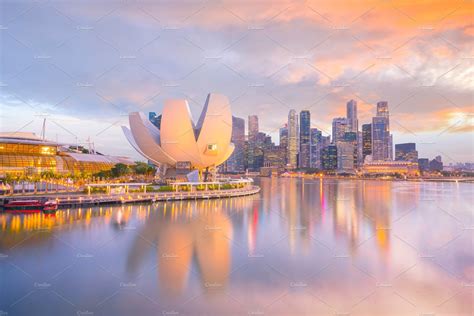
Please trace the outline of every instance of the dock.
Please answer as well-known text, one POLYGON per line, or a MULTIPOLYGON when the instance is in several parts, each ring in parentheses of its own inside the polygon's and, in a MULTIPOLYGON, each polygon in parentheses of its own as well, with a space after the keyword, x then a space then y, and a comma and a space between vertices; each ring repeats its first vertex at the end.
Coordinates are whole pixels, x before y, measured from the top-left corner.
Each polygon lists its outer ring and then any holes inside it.
POLYGON ((180 192, 163 192, 141 193, 111 194, 60 194, 17 196, 4 196, 0 198, 0 206, 9 200, 22 200, 41 199, 56 200, 59 208, 64 207, 75 207, 95 205, 112 204, 141 203, 148 203, 164 201, 198 200, 207 199, 227 198, 245 196, 256 194, 260 192, 260 186, 251 185, 245 188, 235 189, 198 191, 180 192))

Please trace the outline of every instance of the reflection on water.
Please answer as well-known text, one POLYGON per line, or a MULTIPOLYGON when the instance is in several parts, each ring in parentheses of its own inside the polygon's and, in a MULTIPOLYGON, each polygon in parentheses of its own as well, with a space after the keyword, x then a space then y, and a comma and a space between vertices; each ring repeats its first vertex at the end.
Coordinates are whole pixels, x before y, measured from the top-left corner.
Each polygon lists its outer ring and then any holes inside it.
POLYGON ((38 312, 42 314, 86 313, 103 314, 215 314, 319 314, 350 313, 356 315, 404 315, 426 313, 460 315, 472 313, 473 282, 474 278, 472 184, 278 179, 261 179, 261 195, 229 199, 86 208, 61 210, 54 216, 39 214, 18 215, 0 214, 0 263, 2 268, 0 310, 14 314, 38 312))

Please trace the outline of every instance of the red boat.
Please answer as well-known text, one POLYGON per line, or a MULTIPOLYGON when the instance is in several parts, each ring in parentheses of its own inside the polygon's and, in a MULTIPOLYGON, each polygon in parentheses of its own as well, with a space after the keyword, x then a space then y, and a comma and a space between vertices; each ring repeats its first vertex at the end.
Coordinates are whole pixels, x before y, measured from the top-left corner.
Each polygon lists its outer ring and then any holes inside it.
POLYGON ((36 212, 53 213, 57 210, 58 206, 57 202, 54 200, 15 200, 13 201, 8 201, 4 206, 4 210, 11 212, 23 212, 30 213, 36 212))

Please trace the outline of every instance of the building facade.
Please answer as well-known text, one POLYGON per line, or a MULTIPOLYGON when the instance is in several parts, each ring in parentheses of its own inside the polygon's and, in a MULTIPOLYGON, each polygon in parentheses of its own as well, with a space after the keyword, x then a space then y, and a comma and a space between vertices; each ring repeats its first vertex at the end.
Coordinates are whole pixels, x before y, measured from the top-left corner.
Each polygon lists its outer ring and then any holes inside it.
POLYGON ((61 145, 55 142, 45 140, 37 136, 33 133, 21 132, 16 132, 12 133, 0 133, 0 176, 13 175, 22 175, 29 176, 38 175, 46 171, 57 174, 68 175, 93 175, 101 171, 111 170, 118 163, 129 165, 135 164, 131 159, 124 157, 118 157, 99 154, 84 153, 80 148, 61 145))
POLYGON ((372 155, 372 124, 363 124, 362 127, 362 158, 364 162, 367 156, 372 155))
POLYGON ((357 106, 357 101, 353 100, 351 100, 347 102, 346 107, 346 113, 347 121, 348 131, 352 132, 356 132, 358 131, 358 127, 357 106))
POLYGON ((335 171, 337 168, 337 158, 338 154, 337 150, 337 146, 333 144, 331 144, 321 150, 321 165, 323 170, 328 171, 335 171))
POLYGON ((416 144, 414 143, 404 143, 402 144, 396 144, 395 147, 395 160, 398 161, 405 161, 418 162, 418 152, 416 149, 416 144))
POLYGON ((234 116, 232 118, 232 132, 231 141, 234 145, 234 151, 226 162, 226 172, 241 173, 245 171, 245 120, 234 116))
POLYGON ((289 169, 293 169, 297 168, 298 164, 298 131, 299 133, 298 124, 298 117, 296 111, 292 109, 289 111, 288 118, 288 139, 287 160, 287 164, 289 169))
POLYGON ((321 169, 321 160, 322 138, 322 132, 316 128, 311 128, 310 134, 310 167, 313 168, 317 169, 321 169))
POLYGON ((310 136, 311 125, 310 120, 310 113, 308 110, 300 111, 300 135, 299 139, 300 143, 299 158, 299 168, 309 168, 310 166, 310 136))
POLYGON ((337 142, 342 141, 343 141, 345 133, 348 131, 348 126, 347 119, 345 118, 334 118, 332 124, 332 140, 333 144, 337 144, 337 142))
POLYGON ((390 133, 389 114, 388 107, 388 103, 385 101, 381 101, 377 103, 377 114, 372 120, 372 161, 387 161, 392 160, 392 136, 390 133))

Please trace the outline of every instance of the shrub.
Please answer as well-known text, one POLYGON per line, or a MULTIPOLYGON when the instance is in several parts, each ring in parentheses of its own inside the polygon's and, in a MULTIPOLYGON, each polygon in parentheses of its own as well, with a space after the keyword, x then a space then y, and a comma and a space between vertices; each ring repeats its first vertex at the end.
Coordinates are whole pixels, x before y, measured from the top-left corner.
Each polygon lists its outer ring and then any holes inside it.
POLYGON ((160 187, 159 187, 157 191, 160 192, 173 192, 174 190, 172 186, 162 186, 160 187))

